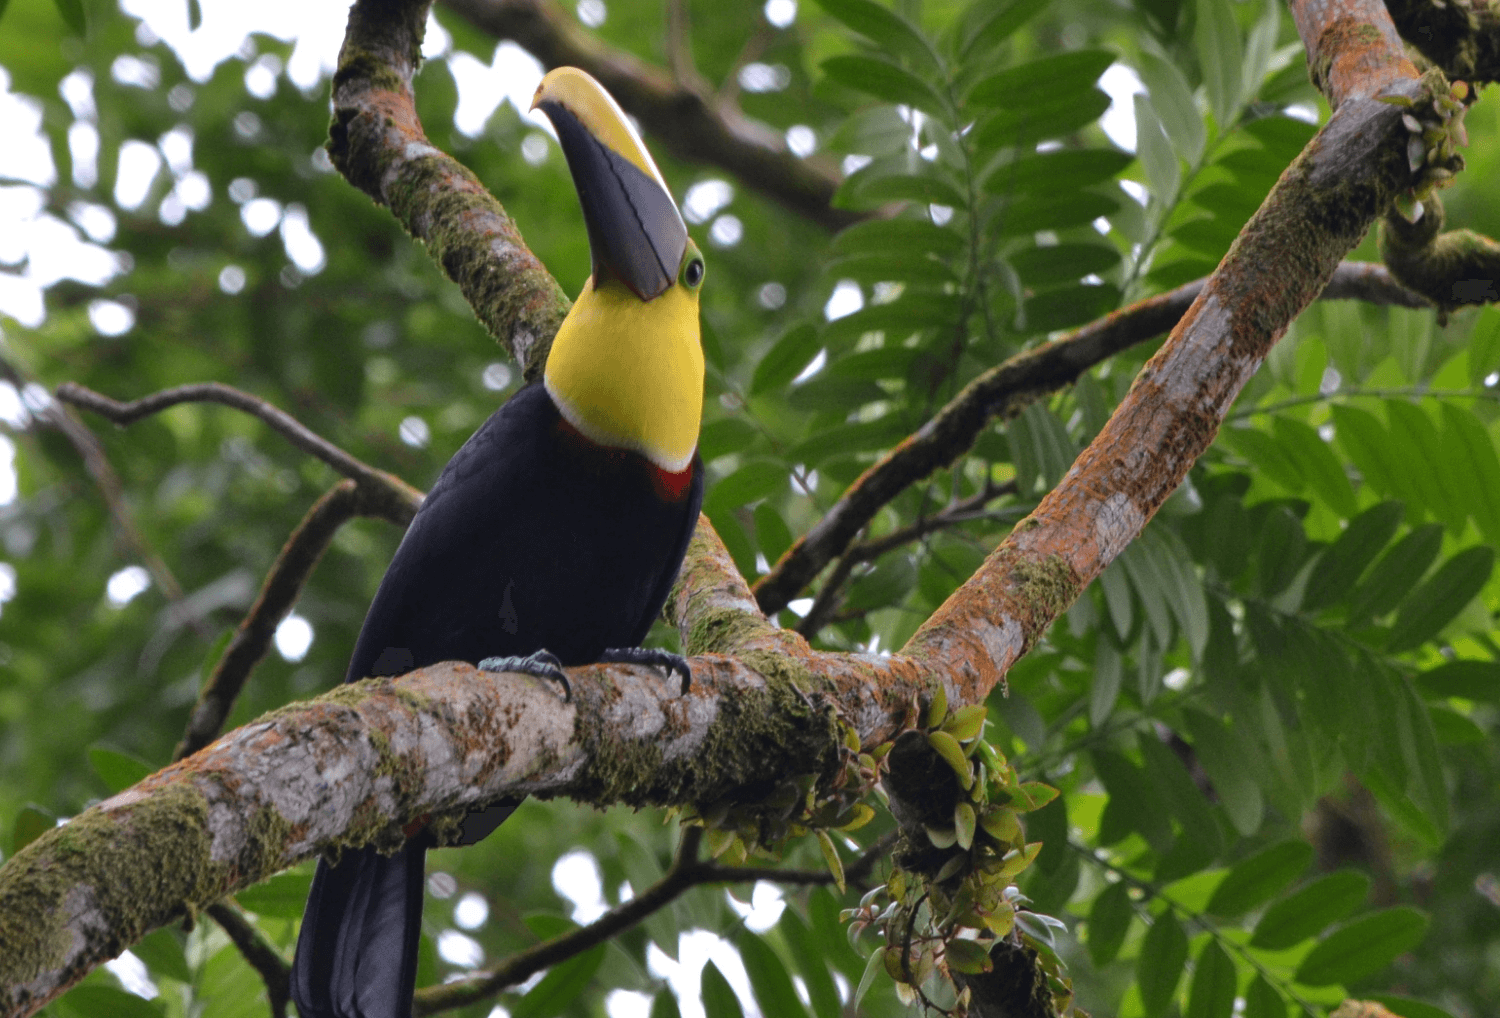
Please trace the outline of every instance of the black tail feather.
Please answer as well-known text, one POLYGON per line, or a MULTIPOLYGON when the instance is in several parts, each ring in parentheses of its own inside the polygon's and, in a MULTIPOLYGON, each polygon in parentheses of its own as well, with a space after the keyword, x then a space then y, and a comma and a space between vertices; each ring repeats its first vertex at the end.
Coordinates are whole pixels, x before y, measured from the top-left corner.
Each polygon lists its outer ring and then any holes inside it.
POLYGON ((425 845, 415 839, 394 855, 382 855, 373 849, 346 851, 337 867, 320 860, 300 932, 291 978, 292 997, 302 1018, 409 1018, 415 982, 424 879, 425 845))

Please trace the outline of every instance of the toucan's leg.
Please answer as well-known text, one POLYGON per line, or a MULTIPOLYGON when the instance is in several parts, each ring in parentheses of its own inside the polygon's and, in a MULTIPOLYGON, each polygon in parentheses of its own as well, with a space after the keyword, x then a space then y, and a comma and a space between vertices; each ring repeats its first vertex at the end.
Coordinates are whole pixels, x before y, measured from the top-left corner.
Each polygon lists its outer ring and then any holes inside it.
POLYGON ((525 674, 558 682, 564 688, 564 702, 570 701, 571 695, 571 688, 560 660, 550 652, 543 648, 529 655, 485 658, 478 663, 478 669, 489 672, 509 672, 525 674))
POLYGON ((691 671, 688 661, 682 656, 654 648, 607 648, 598 659, 602 663, 628 663, 660 668, 669 674, 676 672, 682 676, 681 694, 686 695, 691 689, 691 671))

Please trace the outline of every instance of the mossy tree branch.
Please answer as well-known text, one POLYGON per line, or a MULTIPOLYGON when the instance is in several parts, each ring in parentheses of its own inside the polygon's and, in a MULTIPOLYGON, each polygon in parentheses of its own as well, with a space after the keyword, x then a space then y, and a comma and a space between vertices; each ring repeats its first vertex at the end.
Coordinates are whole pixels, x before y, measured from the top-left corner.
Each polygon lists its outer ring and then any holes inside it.
POLYGON ((1432 0, 1386 0, 1386 6, 1400 35, 1450 78, 1476 84, 1500 80, 1500 5, 1493 0, 1436 3, 1432 0))
MULTIPOLYGON (((330 846, 395 845, 409 821, 428 813, 441 833, 468 807, 515 795, 564 796, 591 804, 698 804, 731 798, 748 803, 792 774, 825 773, 839 758, 839 715, 869 744, 892 737, 911 702, 942 686, 951 705, 979 703, 1098 572, 1134 538, 1212 439, 1235 396, 1291 321, 1323 288, 1344 256, 1410 180, 1400 111, 1373 98, 1383 92, 1428 99, 1381 6, 1371 0, 1330 4, 1293 2, 1312 63, 1336 108, 1334 116, 1290 167, 1106 426, 1065 479, 915 635, 899 656, 821 654, 766 620, 707 521, 701 519, 671 603, 696 675, 689 695, 647 669, 618 665, 571 668, 572 701, 532 677, 488 674, 450 661, 395 679, 366 680, 265 716, 42 835, 0 867, 0 1014, 28 1014, 145 933, 330 846), (1353 13, 1365 30, 1335 30, 1328 19, 1353 13)), ((366 91, 396 94, 405 85, 374 65, 377 50, 410 67, 425 5, 368 0, 353 11, 346 52, 340 92, 363 73, 366 91), (375 26, 383 12, 398 28, 375 26)), ((420 203, 441 205, 437 156, 422 153, 392 109, 389 130, 413 146, 400 166, 372 151, 385 170, 354 167, 357 144, 344 153, 351 178, 389 180, 392 193, 410 198, 403 171, 422 181, 420 203)), ((473 223, 476 205, 464 197, 452 210, 461 223, 473 223)), ((538 307, 507 284, 507 309, 538 307)), ((543 343, 536 332, 518 350, 526 362, 543 343)), ((364 114, 355 111, 335 124, 336 133, 364 114)), ((512 340, 524 314, 508 317, 512 340)))
MULTIPOLYGON (((1075 382, 1083 372, 1122 351, 1159 337, 1176 326, 1209 283, 1206 277, 1140 301, 1078 329, 1066 337, 1031 348, 980 374, 918 430, 893 448, 856 479, 833 506, 807 533, 798 538, 754 588, 760 608, 771 615, 785 607, 831 562, 842 555, 878 512, 909 486, 956 462, 992 422, 1014 418, 1031 404, 1075 382)), ((1380 264, 1348 262, 1339 264, 1318 297, 1326 300, 1355 299, 1371 303, 1418 307, 1428 306, 1427 299, 1401 285, 1380 264)))

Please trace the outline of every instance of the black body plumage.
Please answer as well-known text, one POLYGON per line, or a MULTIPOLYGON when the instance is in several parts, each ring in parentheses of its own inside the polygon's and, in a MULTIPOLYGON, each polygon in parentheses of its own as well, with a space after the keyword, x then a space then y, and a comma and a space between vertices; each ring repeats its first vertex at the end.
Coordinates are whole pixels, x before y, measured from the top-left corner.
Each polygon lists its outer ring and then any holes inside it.
MULTIPOLYGON (((359 637, 345 681, 400 673, 445 660, 479 661, 491 656, 522 656, 546 648, 567 665, 592 663, 608 648, 637 646, 664 605, 698 517, 703 491, 702 465, 697 456, 679 485, 636 453, 597 446, 566 425, 542 384, 524 387, 486 422, 449 462, 413 520, 376 594, 359 637)), ((410 1013, 422 903, 425 832, 396 854, 384 857, 373 849, 345 851, 337 868, 320 861, 301 930, 292 976, 292 995, 303 1018, 404 1018, 410 1013)))

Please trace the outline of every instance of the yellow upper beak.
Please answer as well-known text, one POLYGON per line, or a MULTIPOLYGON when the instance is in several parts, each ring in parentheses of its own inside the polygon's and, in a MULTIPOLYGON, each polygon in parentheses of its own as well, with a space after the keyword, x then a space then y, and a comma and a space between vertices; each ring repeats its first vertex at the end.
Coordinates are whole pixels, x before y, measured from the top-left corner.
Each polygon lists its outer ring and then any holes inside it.
POLYGON ((578 193, 590 240, 596 287, 603 282, 601 272, 619 279, 642 300, 651 301, 675 282, 689 240, 685 224, 654 161, 619 105, 593 77, 575 67, 560 67, 546 74, 533 97, 532 109, 541 109, 554 125, 578 193))

